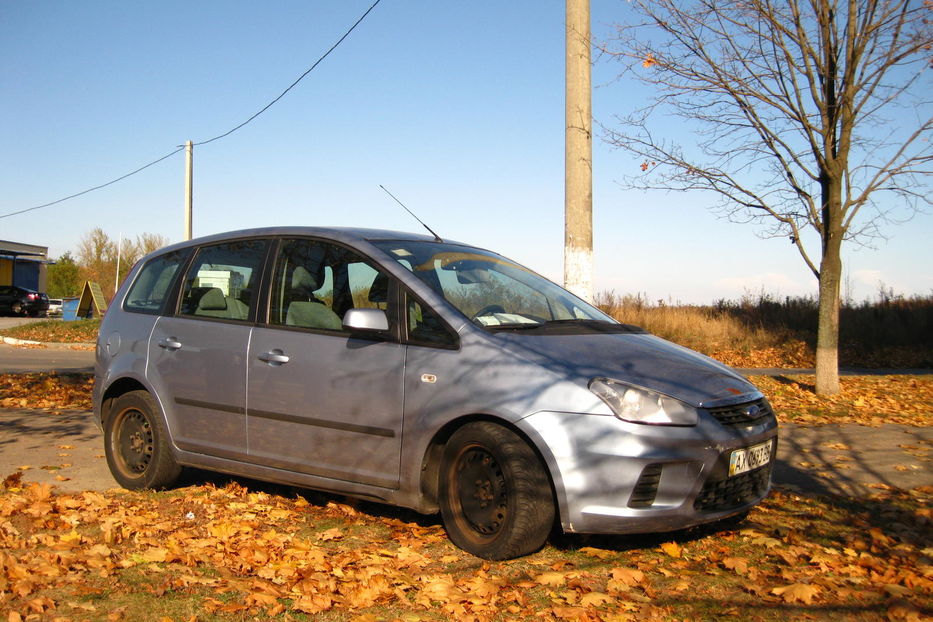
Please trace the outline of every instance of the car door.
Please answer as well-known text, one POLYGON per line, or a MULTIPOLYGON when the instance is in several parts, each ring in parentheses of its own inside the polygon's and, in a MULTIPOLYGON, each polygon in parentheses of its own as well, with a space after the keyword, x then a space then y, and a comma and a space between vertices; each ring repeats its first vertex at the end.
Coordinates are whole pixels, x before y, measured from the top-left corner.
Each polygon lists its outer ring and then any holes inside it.
POLYGON ((404 347, 396 339, 394 317, 388 334, 353 334, 343 329, 341 319, 348 309, 364 307, 389 308, 391 319, 395 288, 386 277, 355 252, 328 242, 298 238, 281 240, 271 280, 268 324, 254 329, 249 349, 247 411, 250 459, 256 463, 328 478, 390 488, 398 487, 403 404, 404 347))
POLYGON ((255 304, 254 290, 258 290, 263 264, 269 241, 264 239, 246 239, 200 247, 185 274, 176 314, 158 318, 149 341, 149 363, 147 375, 162 403, 175 443, 180 449, 224 458, 243 459, 247 451, 246 422, 246 356, 255 304))

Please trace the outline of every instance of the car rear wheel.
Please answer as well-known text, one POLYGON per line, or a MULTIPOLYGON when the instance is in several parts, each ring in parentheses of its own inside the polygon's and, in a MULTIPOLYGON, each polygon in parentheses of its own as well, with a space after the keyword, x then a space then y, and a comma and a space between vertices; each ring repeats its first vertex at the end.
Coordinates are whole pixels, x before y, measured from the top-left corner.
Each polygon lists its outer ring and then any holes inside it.
POLYGON ((22 303, 18 302, 13 302, 11 305, 11 313, 14 315, 22 315, 23 311, 22 303))
POLYGON ((514 432, 502 426, 487 422, 477 422, 466 425, 453 434, 445 447, 440 484, 440 504, 444 523, 450 538, 457 546, 479 557, 492 560, 504 560, 532 553, 543 546, 553 525, 555 514, 554 500, 548 476, 540 459, 531 447, 514 432))
POLYGON ((133 391, 124 394, 115 400, 105 426, 105 453, 111 472, 118 483, 127 489, 162 488, 170 486, 176 481, 181 471, 171 452, 166 431, 152 397, 146 391, 133 391))

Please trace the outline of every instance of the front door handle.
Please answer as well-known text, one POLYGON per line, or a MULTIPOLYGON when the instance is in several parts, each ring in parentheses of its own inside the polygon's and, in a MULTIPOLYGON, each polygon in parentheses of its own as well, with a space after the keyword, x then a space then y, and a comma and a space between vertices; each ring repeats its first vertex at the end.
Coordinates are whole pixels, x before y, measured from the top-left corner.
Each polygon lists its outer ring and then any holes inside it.
POLYGON ((259 360, 266 362, 273 366, 279 366, 288 362, 289 362, 289 356, 285 355, 283 351, 279 349, 275 349, 258 355, 259 360))
POLYGON ((174 351, 180 349, 182 345, 175 337, 168 337, 164 338, 158 342, 158 346, 167 350, 174 351))

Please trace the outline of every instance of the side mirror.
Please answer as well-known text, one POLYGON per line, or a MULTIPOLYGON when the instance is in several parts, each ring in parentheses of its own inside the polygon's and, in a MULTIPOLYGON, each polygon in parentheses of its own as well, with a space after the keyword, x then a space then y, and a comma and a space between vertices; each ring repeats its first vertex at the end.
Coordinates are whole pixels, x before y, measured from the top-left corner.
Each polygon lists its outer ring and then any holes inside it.
POLYGON ((364 331, 389 331, 389 326, 387 316, 383 310, 372 308, 355 308, 347 311, 343 319, 343 327, 351 330, 364 331))

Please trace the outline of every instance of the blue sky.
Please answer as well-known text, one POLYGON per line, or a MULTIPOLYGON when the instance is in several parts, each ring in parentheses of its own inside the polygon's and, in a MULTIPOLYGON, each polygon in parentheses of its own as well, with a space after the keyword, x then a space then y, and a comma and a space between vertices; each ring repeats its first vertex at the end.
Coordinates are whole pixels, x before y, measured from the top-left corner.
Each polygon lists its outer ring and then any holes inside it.
MULTIPOLYGON (((237 133, 195 150, 195 235, 272 224, 367 226, 416 231, 421 227, 378 188, 382 183, 443 236, 497 250, 560 282, 562 272, 564 1, 466 3, 384 0, 348 39, 280 102, 237 133)), ((186 140, 202 141, 227 131, 267 104, 324 53, 369 6, 372 0, 342 0, 258 3, 207 1, 113 2, 0 2, 0 215, 48 202, 110 180, 172 151, 186 140)), ((754 227, 722 221, 707 209, 708 196, 624 191, 616 181, 639 165, 632 157, 612 149, 594 140, 595 285, 598 290, 645 294, 649 299, 704 303, 765 291, 779 296, 814 294, 816 283, 787 239, 760 240, 754 227)), ((109 187, 51 207, 0 220, 0 239, 49 246, 52 257, 76 248, 81 234, 100 226, 114 238, 152 231, 178 242, 183 235, 184 156, 179 154, 139 174, 109 187)), ((880 282, 902 294, 933 292, 933 216, 920 214, 904 225, 887 227, 875 250, 849 246, 845 256, 850 294, 857 300, 875 296, 880 282)), ((593 116, 605 124, 646 97, 634 83, 612 82, 618 68, 604 61, 594 66, 593 116)), ((610 24, 626 19, 624 0, 591 0, 594 36, 607 38, 610 24)))

